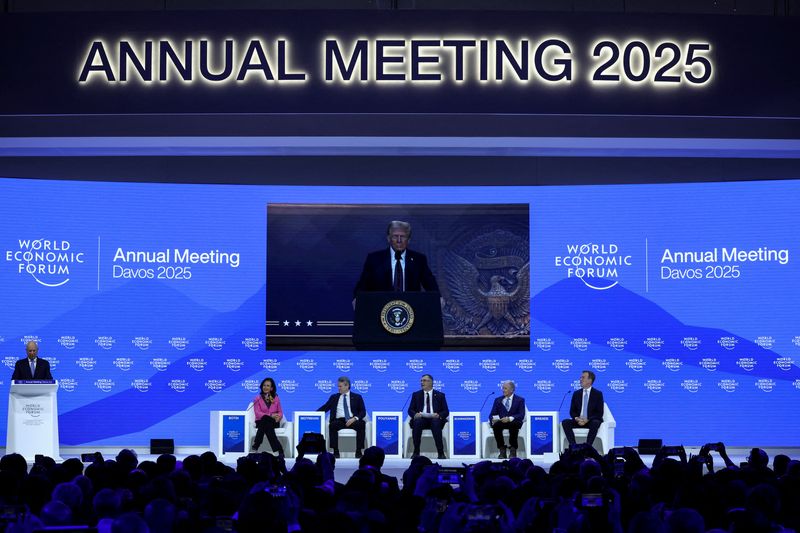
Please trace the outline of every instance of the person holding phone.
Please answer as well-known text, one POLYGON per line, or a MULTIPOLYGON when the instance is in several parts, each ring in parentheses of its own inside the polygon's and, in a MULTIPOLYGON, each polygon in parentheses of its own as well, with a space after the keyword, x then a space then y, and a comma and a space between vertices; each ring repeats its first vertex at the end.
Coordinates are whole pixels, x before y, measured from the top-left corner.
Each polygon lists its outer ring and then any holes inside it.
POLYGON ((274 381, 271 377, 267 377, 260 383, 260 392, 253 401, 255 418, 257 430, 252 451, 256 451, 261 445, 265 435, 273 451, 278 453, 279 457, 284 457, 284 451, 278 439, 275 431, 280 425, 283 415, 281 403, 276 391, 276 386, 274 381))

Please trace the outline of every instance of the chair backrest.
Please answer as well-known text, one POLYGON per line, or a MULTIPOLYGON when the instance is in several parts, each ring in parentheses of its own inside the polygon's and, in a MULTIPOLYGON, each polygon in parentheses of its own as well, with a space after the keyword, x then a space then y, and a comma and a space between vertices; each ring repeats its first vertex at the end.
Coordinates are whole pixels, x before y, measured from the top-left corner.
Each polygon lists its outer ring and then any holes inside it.
POLYGON ((615 427, 616 423, 615 419, 607 403, 604 403, 604 415, 603 422, 611 427, 615 427))

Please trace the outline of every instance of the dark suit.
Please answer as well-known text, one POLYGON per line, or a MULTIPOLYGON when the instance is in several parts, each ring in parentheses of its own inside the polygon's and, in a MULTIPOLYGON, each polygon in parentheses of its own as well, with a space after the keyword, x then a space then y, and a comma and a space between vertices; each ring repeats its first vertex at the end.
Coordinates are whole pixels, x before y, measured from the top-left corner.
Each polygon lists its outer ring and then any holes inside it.
POLYGON ((420 449, 421 436, 423 429, 430 429, 439 455, 444 454, 442 432, 443 427, 449 416, 449 410, 446 399, 445 394, 435 389, 431 391, 431 408, 432 412, 438 414, 440 418, 429 418, 423 417, 415 418, 416 413, 425 413, 425 394, 423 390, 419 390, 413 393, 407 413, 411 417, 410 424, 412 432, 413 449, 414 453, 418 453, 420 449))
POLYGON ((525 399, 514 393, 510 408, 507 410, 504 404, 506 397, 499 397, 495 399, 489 416, 489 420, 497 443, 498 449, 503 449, 505 446, 503 436, 503 430, 509 430, 509 444, 511 449, 517 449, 518 445, 518 435, 525 418, 525 399), (501 419, 507 417, 513 417, 515 420, 508 422, 502 422, 498 420, 492 423, 492 416, 497 416, 501 419))
MULTIPOLYGON (((363 267, 361 275, 354 290, 354 294, 363 291, 394 291, 393 281, 394 251, 390 248, 368 254, 363 267)), ((425 255, 408 249, 406 251, 404 274, 404 290, 418 292, 422 290, 439 292, 439 288, 435 278, 430 269, 425 255)))
POLYGON ((53 378, 51 374, 49 361, 37 357, 36 360, 35 375, 31 374, 29 359, 27 357, 17 361, 15 365, 14 371, 12 376, 12 380, 52 380, 53 378))
POLYGON ((356 448, 359 452, 363 450, 365 446, 365 430, 366 426, 365 422, 366 414, 365 404, 361 395, 350 391, 349 393, 350 401, 348 402, 351 415, 359 419, 347 427, 345 418, 337 418, 337 406, 341 395, 337 393, 331 395, 325 404, 317 409, 319 411, 326 411, 330 413, 329 418, 329 434, 330 446, 334 451, 338 451, 338 431, 342 429, 352 429, 356 431, 356 448))
POLYGON ((589 396, 587 407, 587 417, 589 421, 582 427, 573 419, 581 415, 583 391, 584 389, 579 389, 573 393, 570 406, 570 418, 562 421, 562 427, 569 444, 575 444, 573 428, 585 428, 589 430, 586 443, 592 445, 600 426, 603 421, 604 411, 604 400, 602 392, 592 386, 589 396))

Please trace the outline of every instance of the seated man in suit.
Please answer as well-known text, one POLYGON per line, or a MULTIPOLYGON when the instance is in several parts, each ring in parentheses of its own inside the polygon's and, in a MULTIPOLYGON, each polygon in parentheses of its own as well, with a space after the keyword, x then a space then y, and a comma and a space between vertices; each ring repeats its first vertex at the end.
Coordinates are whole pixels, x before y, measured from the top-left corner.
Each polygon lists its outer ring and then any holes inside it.
POLYGON ((433 390, 433 377, 429 374, 425 374, 420 378, 421 390, 413 392, 407 414, 411 417, 410 424, 412 430, 413 452, 412 456, 419 456, 421 434, 424 429, 431 429, 439 459, 445 459, 446 457, 443 447, 442 430, 449 415, 449 410, 446 399, 445 394, 439 391, 433 390))
POLYGON ((366 417, 366 411, 363 399, 359 394, 350 391, 350 379, 346 376, 342 376, 337 380, 338 393, 331 395, 327 402, 316 410, 329 412, 329 433, 330 445, 336 458, 340 457, 338 445, 338 431, 345 428, 356 430, 356 457, 360 458, 365 445, 366 417))
POLYGON ((38 358, 38 347, 37 343, 33 341, 29 341, 26 345, 26 349, 27 357, 19 360, 16 362, 14 371, 12 376, 12 380, 53 380, 50 370, 50 366, 48 361, 44 359, 38 358))
POLYGON ((503 430, 509 430, 509 439, 510 457, 517 457, 518 435, 525 418, 525 399, 515 394, 515 383, 509 380, 502 383, 503 396, 495 399, 489 417, 489 422, 492 428, 499 452, 498 458, 503 459, 507 458, 503 434, 503 430))
POLYGON ((435 278, 430 269, 425 255, 407 248, 411 237, 411 226, 408 222, 398 221, 391 221, 387 229, 387 241, 390 247, 388 250, 384 249, 370 253, 366 259, 360 277, 354 290, 354 294, 363 291, 414 291, 418 292, 422 290, 439 292, 439 288, 435 278))
POLYGON ((593 372, 585 370, 580 377, 580 384, 581 388, 573 393, 570 406, 570 418, 562 421, 563 430, 570 446, 576 444, 573 428, 588 428, 587 445, 592 446, 604 416, 604 400, 602 392, 593 387, 595 376, 593 372))

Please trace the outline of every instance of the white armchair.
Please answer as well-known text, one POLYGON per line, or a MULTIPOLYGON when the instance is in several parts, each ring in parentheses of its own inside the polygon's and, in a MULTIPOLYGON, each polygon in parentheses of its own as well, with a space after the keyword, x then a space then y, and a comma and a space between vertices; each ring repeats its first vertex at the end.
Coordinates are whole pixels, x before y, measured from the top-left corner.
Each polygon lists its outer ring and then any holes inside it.
MULTIPOLYGON (((424 429, 421 434, 420 449, 420 454, 435 459, 438 457, 437 451, 431 429, 424 429)), ((407 416, 403 424, 403 437, 405 442, 404 453, 404 457, 410 457, 413 452, 413 440, 412 429, 410 425, 411 418, 407 416)), ((448 429, 449 419, 442 427, 443 450, 448 453, 448 429)))
MULTIPOLYGON (((483 442, 483 458, 496 458, 499 452, 492 428, 488 421, 484 421, 481 425, 481 431, 483 442)), ((518 443, 517 456, 523 458, 527 457, 527 452, 528 448, 527 441, 527 430, 526 425, 529 411, 526 406, 526 411, 522 426, 519 431, 518 438, 518 443)), ((503 434, 505 439, 509 439, 509 431, 504 429, 503 434)))
MULTIPOLYGON (((284 416, 280 423, 280 427, 276 429, 276 435, 284 449, 284 453, 286 457, 294 457, 293 436, 293 424, 284 416)), ((247 412, 247 423, 250 429, 250 438, 247 444, 248 450, 252 449, 253 444, 257 430, 255 422, 254 406, 252 402, 248 405, 247 412)), ((271 448, 267 439, 265 437, 258 451, 266 451, 265 448, 270 451, 275 452, 271 448)))
MULTIPOLYGON (((345 428, 338 431, 338 441, 340 454, 351 454, 355 455, 356 449, 356 431, 353 429, 345 428)), ((371 432, 371 424, 369 415, 364 419, 365 425, 365 449, 370 446, 371 432)), ((329 450, 331 450, 330 444, 329 427, 329 416, 326 416, 324 427, 325 429, 326 444, 329 450)))
MULTIPOLYGON (((616 421, 607 403, 604 403, 604 417, 599 429, 593 445, 601 454, 605 454, 615 446, 615 435, 616 421)), ((584 428, 573 429, 577 443, 585 442, 588 435, 589 430, 584 428)), ((561 432, 562 450, 567 449, 568 443, 562 427, 561 432)))

